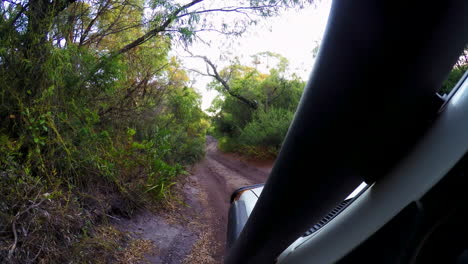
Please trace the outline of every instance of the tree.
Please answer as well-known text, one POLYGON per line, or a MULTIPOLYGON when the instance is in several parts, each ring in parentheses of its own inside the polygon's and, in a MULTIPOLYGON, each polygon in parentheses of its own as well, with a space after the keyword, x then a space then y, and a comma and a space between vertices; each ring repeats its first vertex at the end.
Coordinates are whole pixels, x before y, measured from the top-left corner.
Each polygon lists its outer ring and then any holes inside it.
POLYGON ((247 1, 245 0, 232 2, 226 1, 220 1, 212 2, 204 0, 195 0, 184 4, 180 4, 176 1, 157 1, 151 2, 151 8, 158 11, 153 14, 149 20, 151 25, 148 31, 138 38, 124 46, 118 53, 123 53, 137 46, 162 33, 166 33, 171 32, 176 34, 186 43, 192 42, 196 37, 198 32, 209 31, 213 31, 230 35, 239 35, 243 33, 248 26, 257 22, 258 18, 276 15, 284 8, 297 7, 303 7, 304 5, 313 2, 310 0, 263 0, 247 1), (219 24, 211 20, 216 13, 230 13, 238 16, 228 21, 223 21, 219 24))
POLYGON ((229 83, 234 71, 236 70, 236 66, 229 67, 225 69, 220 73, 218 71, 216 65, 205 56, 197 56, 193 55, 194 57, 200 58, 204 60, 207 66, 206 74, 194 69, 190 69, 195 72, 201 75, 213 77, 216 81, 220 83, 222 88, 222 91, 237 99, 249 107, 253 109, 258 109, 258 102, 249 98, 234 90, 229 83))
POLYGON ((466 71, 468 70, 468 47, 465 47, 464 51, 463 51, 458 60, 453 67, 452 71, 449 74, 447 78, 443 84, 439 92, 441 94, 446 94, 450 93, 466 71))
POLYGON ((280 55, 269 52, 265 52, 253 56, 256 66, 260 65, 262 60, 276 61, 275 65, 269 69, 269 73, 263 73, 252 67, 241 65, 237 62, 221 70, 218 74, 225 81, 220 83, 214 75, 215 80, 208 86, 220 92, 220 96, 214 101, 211 110, 214 114, 213 121, 215 132, 220 139, 222 149, 226 151, 238 151, 242 153, 259 157, 271 157, 276 155, 289 126, 303 90, 305 83, 293 74, 288 77, 287 70, 288 61, 280 55), (251 107, 242 100, 232 94, 241 96, 256 103, 256 108, 251 107))
POLYGON ((170 197, 170 188, 185 166, 196 161, 203 155, 208 119, 200 108, 200 97, 190 85, 186 72, 181 68, 177 59, 169 56, 170 47, 178 42, 188 45, 204 31, 217 31, 223 34, 240 34, 247 26, 263 16, 273 15, 282 8, 301 5, 307 1, 277 1, 263 0, 230 2, 201 0, 187 2, 150 0, 34 0, 7 0, 0 3, 0 157, 0 259, 15 263, 51 263, 74 262, 79 263, 116 262, 114 248, 118 248, 118 237, 108 238, 109 232, 102 232, 109 215, 131 215, 137 209, 170 197), (222 12, 229 15, 220 20, 214 16, 222 12))

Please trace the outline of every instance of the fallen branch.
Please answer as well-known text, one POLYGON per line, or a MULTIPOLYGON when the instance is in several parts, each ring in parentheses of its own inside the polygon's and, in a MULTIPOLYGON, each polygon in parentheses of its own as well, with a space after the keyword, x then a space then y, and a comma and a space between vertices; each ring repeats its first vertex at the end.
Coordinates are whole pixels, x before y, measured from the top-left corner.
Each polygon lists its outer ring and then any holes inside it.
POLYGON ((8 253, 8 259, 11 259, 13 256, 15 249, 16 251, 18 240, 18 236, 16 228, 16 222, 20 217, 22 215, 32 209, 37 207, 42 204, 45 200, 46 199, 42 199, 40 202, 30 205, 29 207, 24 210, 17 213, 14 218, 12 222, 12 231, 14 236, 14 240, 12 245, 11 245, 9 250, 8 253))
POLYGON ((12 224, 12 230, 14 237, 14 241, 8 252, 8 259, 10 259, 11 261, 14 252, 16 248, 18 239, 16 227, 16 216, 12 224))

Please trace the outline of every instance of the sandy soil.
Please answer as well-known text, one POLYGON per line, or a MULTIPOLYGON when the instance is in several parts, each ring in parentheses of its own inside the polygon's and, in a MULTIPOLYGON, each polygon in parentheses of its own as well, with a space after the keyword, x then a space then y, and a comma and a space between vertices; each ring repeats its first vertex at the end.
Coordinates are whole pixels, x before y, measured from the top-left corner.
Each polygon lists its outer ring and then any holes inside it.
POLYGON ((117 225, 121 230, 130 232, 137 239, 149 240, 154 246, 154 250, 146 255, 143 263, 152 263, 175 264, 181 263, 198 264, 222 263, 224 257, 227 222, 227 217, 229 206, 229 197, 234 190, 243 186, 265 182, 274 161, 259 162, 243 160, 236 156, 223 153, 218 150, 216 140, 208 136, 206 148, 206 157, 192 168, 191 174, 184 179, 177 187, 179 203, 171 206, 163 213, 144 212, 131 219, 118 221, 117 225))

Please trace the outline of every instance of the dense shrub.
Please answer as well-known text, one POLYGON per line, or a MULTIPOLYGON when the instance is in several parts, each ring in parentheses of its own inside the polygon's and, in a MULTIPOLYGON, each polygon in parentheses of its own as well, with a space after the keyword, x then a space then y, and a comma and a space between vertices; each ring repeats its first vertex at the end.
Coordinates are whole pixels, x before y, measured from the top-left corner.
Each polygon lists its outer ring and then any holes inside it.
POLYGON ((227 92, 225 87, 216 82, 209 84, 215 89, 221 92, 221 96, 214 101, 212 107, 213 114, 212 123, 214 128, 211 133, 218 138, 220 150, 228 152, 237 152, 249 156, 268 159, 276 157, 289 127, 303 90, 305 83, 294 75, 286 79, 287 60, 278 54, 267 52, 260 55, 280 59, 277 67, 270 69, 269 74, 260 73, 257 69, 239 65, 231 65, 221 72, 228 72, 230 89, 256 103, 257 107, 253 108, 227 92))
POLYGON ((245 145, 250 145, 268 147, 274 147, 277 151, 280 147, 287 132, 293 117, 293 112, 283 109, 276 109, 272 108, 268 112, 260 111, 256 112, 255 116, 252 121, 243 128, 238 140, 239 143, 245 145))
POLYGON ((170 188, 187 165, 203 157, 205 134, 208 125, 205 114, 200 110, 200 97, 188 84, 188 78, 175 59, 168 57, 169 39, 164 36, 145 43, 146 49, 137 49, 117 56, 106 51, 112 44, 119 46, 119 42, 102 42, 102 46, 81 46, 75 43, 59 46, 50 41, 41 42, 40 38, 19 28, 15 31, 7 27, 8 21, 0 21, 0 156, 0 262, 21 263, 64 263, 69 262, 110 263, 116 243, 105 243, 106 232, 101 232, 109 217, 129 217, 139 208, 155 206, 159 202, 170 198, 170 188), (42 43, 32 47, 23 41, 28 38, 42 43))
POLYGON ((114 214, 131 215, 136 208, 153 204, 170 195, 170 188, 179 174, 183 174, 185 165, 195 162, 203 156, 205 136, 209 123, 200 108, 200 97, 190 86, 188 76, 176 60, 168 55, 173 43, 191 44, 200 32, 213 31, 238 36, 250 25, 256 24, 258 18, 272 16, 286 8, 303 6, 310 1, 280 1, 270 6, 261 1, 240 1, 236 7, 219 1, 219 8, 211 8, 203 0, 181 5, 180 1, 110 0, 100 1, 48 0, 11 0, 0 3, 0 236, 0 260, 12 263, 109 263, 113 255, 109 253, 116 243, 106 243, 99 236, 117 241, 121 238, 109 234, 101 224, 114 214), (225 12, 231 16, 228 23, 216 19, 213 13, 225 12), (242 7, 242 13, 228 12, 242 7))

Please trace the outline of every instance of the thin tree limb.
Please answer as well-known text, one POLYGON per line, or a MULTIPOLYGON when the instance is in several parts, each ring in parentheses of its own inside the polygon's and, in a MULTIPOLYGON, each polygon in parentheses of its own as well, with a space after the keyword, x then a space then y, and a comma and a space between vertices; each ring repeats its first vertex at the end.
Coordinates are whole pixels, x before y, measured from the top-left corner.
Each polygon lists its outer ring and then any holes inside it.
POLYGON ((85 39, 88 35, 93 26, 99 17, 103 14, 106 9, 110 4, 111 0, 107 0, 104 4, 100 5, 100 6, 95 16, 90 22, 86 28, 83 33, 80 37, 79 44, 77 45, 82 46, 83 43, 85 39))
POLYGON ((207 66, 207 75, 208 75, 216 79, 222 86, 227 93, 253 109, 257 109, 259 104, 255 101, 249 99, 233 91, 230 86, 226 80, 222 78, 213 62, 210 61, 206 56, 192 55, 192 56, 196 58, 200 58, 204 60, 207 66))
POLYGON ((130 43, 126 45, 118 51, 117 51, 116 55, 121 54, 126 52, 144 43, 155 36, 159 33, 163 31, 168 27, 177 19, 179 14, 183 11, 199 3, 205 1, 203 0, 195 0, 191 2, 176 9, 175 11, 168 15, 168 17, 165 22, 144 34, 144 35, 138 38, 130 43))
POLYGON ((245 6, 241 7, 223 8, 208 9, 196 11, 191 12, 180 15, 176 18, 181 18, 187 16, 195 14, 200 14, 214 12, 235 12, 239 13, 246 14, 245 11, 254 10, 261 10, 263 9, 277 7, 277 3, 270 5, 255 6, 253 7, 245 6))

